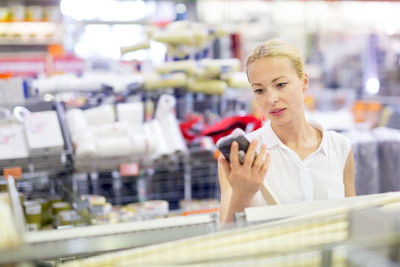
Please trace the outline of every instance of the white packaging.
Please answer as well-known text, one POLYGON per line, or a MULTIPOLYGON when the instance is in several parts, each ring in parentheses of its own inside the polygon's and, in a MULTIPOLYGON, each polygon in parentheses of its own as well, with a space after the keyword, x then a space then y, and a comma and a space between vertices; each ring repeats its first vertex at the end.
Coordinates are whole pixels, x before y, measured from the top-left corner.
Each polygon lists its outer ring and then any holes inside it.
POLYGON ((171 151, 176 152, 183 153, 187 151, 186 143, 185 142, 179 127, 179 124, 176 118, 173 114, 169 113, 167 114, 166 114, 160 118, 160 123, 162 127, 167 143, 172 147, 171 151))
MULTIPOLYGON (((150 123, 146 123, 144 124, 143 125, 143 131, 146 137, 148 148, 148 153, 155 153, 157 149, 159 144, 159 140, 158 140, 156 135, 152 130, 151 124, 150 123)), ((161 142, 163 141, 162 139, 161 142)))
POLYGON ((133 153, 136 154, 143 154, 147 152, 148 152, 149 147, 148 140, 144 134, 132 134, 131 136, 133 153))
POLYGON ((131 103, 122 103, 117 105, 117 108, 118 120, 122 122, 126 122, 134 124, 139 124, 143 123, 144 117, 144 107, 142 102, 133 102, 131 103))
POLYGON ((27 158, 29 154, 28 155, 28 150, 24 134, 24 129, 22 125, 16 124, 5 124, 0 126, 0 160, 10 159, 23 158, 27 158))
POLYGON ((95 136, 92 131, 91 128, 86 129, 88 130, 82 131, 78 131, 74 132, 71 134, 71 138, 74 144, 75 144, 81 141, 82 140, 94 140, 95 136))
POLYGON ((128 136, 131 131, 131 127, 125 122, 115 122, 113 123, 107 124, 103 124, 96 126, 91 126, 90 128, 96 137, 103 138, 111 137, 128 136))
POLYGON ((156 118, 149 123, 151 131, 155 136, 155 140, 157 140, 157 145, 155 148, 155 156, 158 157, 167 155, 172 153, 173 151, 172 152, 173 147, 168 144, 165 138, 165 136, 160 123, 156 118))
POLYGON ((133 152, 131 139, 128 137, 116 137, 112 138, 98 138, 96 144, 97 149, 97 153, 99 157, 111 157, 126 156, 132 154, 133 152))
POLYGON ((94 141, 95 140, 90 140, 84 141, 81 139, 82 140, 78 141, 76 148, 76 155, 79 159, 86 158, 92 158, 96 157, 97 153, 97 149, 96 144, 94 141))
POLYGON ((168 146, 168 150, 171 154, 171 152, 186 152, 187 148, 182 134, 179 127, 179 123, 175 115, 175 108, 176 102, 175 98, 171 95, 162 95, 159 99, 155 116, 161 126, 164 137, 168 146))
POLYGON ((114 108, 110 105, 103 105, 98 107, 89 109, 83 112, 86 120, 89 125, 98 125, 103 124, 112 123, 115 121, 115 117, 114 108))
POLYGON ((37 112, 31 113, 26 115, 24 120, 25 130, 28 146, 30 154, 41 154, 43 153, 48 154, 61 153, 64 146, 64 142, 59 123, 56 111, 44 111, 42 112, 37 112))
POLYGON ((67 116, 67 122, 70 132, 73 133, 81 131, 86 131, 88 127, 88 125, 85 118, 82 110, 80 109, 75 108, 75 109, 68 110, 67 113, 66 118, 67 116))

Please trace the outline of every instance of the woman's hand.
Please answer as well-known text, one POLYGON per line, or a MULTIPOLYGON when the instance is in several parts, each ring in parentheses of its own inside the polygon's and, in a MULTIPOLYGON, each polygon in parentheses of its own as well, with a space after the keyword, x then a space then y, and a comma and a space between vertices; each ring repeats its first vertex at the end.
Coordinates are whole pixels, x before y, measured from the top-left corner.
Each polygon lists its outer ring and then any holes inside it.
POLYGON ((262 185, 270 163, 270 155, 268 152, 264 161, 264 156, 266 152, 266 146, 264 143, 261 147, 260 152, 256 155, 257 140, 255 138, 251 143, 245 156, 244 165, 241 164, 238 157, 238 151, 239 147, 236 141, 232 142, 230 153, 230 165, 225 158, 221 157, 219 160, 224 169, 229 183, 232 189, 232 196, 245 200, 251 200, 262 185))

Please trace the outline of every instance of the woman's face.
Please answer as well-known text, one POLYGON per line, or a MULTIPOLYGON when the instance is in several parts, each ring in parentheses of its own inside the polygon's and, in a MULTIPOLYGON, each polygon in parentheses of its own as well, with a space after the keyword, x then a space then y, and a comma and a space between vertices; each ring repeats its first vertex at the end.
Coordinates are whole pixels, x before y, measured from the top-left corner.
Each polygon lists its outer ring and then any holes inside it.
POLYGON ((304 113, 304 93, 308 86, 308 79, 306 74, 303 80, 299 78, 290 60, 285 57, 271 57, 259 59, 249 65, 247 70, 249 81, 252 87, 255 96, 255 100, 265 116, 273 123, 279 125, 285 124, 297 118, 304 113))

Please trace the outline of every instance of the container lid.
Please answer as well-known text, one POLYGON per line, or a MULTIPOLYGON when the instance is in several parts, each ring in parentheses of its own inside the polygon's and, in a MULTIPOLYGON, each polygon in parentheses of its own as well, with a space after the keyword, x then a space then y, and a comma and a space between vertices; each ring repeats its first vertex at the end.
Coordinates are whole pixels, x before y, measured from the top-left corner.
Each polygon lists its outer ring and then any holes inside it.
POLYGON ((53 203, 52 206, 55 209, 70 208, 70 204, 67 202, 55 202, 57 203, 53 203))
POLYGON ((38 203, 43 204, 48 203, 48 200, 43 198, 39 198, 32 200, 38 203))
POLYGON ((24 203, 25 211, 27 215, 36 215, 41 214, 41 207, 40 203, 39 203, 35 201, 25 201, 24 203))

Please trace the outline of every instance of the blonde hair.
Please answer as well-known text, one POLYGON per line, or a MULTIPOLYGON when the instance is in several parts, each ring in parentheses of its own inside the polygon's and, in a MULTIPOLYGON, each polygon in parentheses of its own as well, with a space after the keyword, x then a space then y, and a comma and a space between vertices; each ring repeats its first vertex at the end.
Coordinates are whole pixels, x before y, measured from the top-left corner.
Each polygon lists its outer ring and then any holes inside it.
POLYGON ((246 65, 246 74, 248 69, 249 65, 258 60, 263 58, 280 57, 285 57, 289 59, 292 63, 295 70, 299 78, 302 79, 304 78, 304 61, 300 53, 296 48, 289 44, 282 41, 276 39, 272 39, 261 44, 256 47, 247 58, 246 65))

